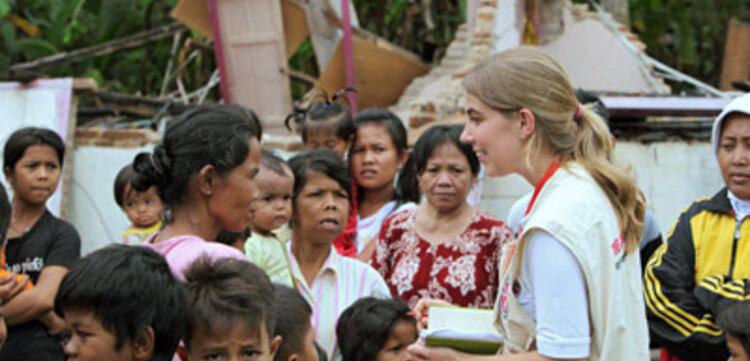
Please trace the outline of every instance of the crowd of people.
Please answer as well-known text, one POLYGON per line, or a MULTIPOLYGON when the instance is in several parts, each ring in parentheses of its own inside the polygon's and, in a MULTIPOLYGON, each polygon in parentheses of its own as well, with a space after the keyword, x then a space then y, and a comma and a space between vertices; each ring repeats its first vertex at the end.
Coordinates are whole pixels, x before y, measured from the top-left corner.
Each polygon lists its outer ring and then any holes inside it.
POLYGON ((2 168, 13 198, 0 186, 0 343, 0 360, 273 360, 278 361, 499 360, 650 360, 649 347, 659 347, 661 361, 750 360, 750 222, 744 222, 750 212, 750 94, 733 100, 716 119, 711 140, 726 187, 689 205, 663 239, 630 172, 614 163, 614 143, 602 105, 574 90, 561 66, 540 51, 522 47, 492 56, 472 69, 464 79, 466 124, 431 126, 409 150, 404 122, 389 110, 370 108, 352 115, 337 95, 319 98, 287 117, 287 126, 301 136, 305 150, 286 160, 261 145, 262 123, 251 110, 235 105, 205 106, 190 110, 168 123, 163 139, 152 151, 138 154, 114 179, 114 198, 132 224, 122 234, 122 241, 80 257, 81 239, 73 226, 49 213, 46 203, 58 186, 66 148, 55 131, 33 127, 16 130, 5 143, 2 168), (442 347, 428 347, 420 339, 420 330, 427 328, 430 308, 438 305, 493 309, 503 344, 497 355, 473 355, 442 347), (482 174, 493 178, 517 173, 536 188, 513 207, 507 224, 470 202, 482 174))

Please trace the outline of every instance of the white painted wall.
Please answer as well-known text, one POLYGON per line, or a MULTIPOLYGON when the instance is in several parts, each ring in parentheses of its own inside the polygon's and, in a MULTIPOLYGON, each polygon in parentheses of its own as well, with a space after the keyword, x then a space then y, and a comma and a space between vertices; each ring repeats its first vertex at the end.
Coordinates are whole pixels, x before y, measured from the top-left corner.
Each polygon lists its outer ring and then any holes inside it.
MULTIPOLYGON (((648 144, 633 142, 618 141, 616 148, 617 159, 626 164, 629 164, 655 215, 663 234, 669 230, 679 215, 693 200, 715 194, 724 184, 721 178, 715 156, 708 142, 685 143, 681 142, 663 142, 648 144)), ((516 175, 506 177, 485 179, 481 207, 503 220, 506 219, 508 211, 515 200, 533 189, 524 179, 516 175)))
POLYGON ((82 255, 110 244, 121 242, 121 234, 130 224, 125 214, 116 203, 113 195, 114 181, 117 174, 125 165, 132 161, 136 154, 143 151, 149 151, 151 147, 137 148, 112 148, 83 146, 76 148, 74 153, 73 172, 71 179, 70 196, 68 219, 77 229, 82 239, 82 255))

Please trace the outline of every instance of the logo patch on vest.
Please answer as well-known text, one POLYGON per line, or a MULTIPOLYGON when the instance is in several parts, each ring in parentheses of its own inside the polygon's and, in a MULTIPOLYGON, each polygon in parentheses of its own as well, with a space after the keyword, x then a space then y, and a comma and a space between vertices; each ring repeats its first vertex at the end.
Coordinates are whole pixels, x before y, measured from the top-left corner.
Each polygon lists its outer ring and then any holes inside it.
POLYGON ((624 237, 621 232, 620 235, 612 242, 610 246, 612 250, 614 255, 617 260, 615 264, 615 269, 619 270, 623 263, 625 259, 625 253, 623 252, 625 248, 625 242, 624 237), (621 253, 623 255, 618 257, 621 253))

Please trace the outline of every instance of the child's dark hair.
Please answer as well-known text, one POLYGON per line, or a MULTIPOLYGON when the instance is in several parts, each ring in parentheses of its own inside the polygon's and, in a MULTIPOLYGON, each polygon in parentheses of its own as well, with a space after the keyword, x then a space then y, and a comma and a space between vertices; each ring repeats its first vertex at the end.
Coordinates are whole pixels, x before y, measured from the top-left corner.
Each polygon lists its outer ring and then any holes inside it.
POLYGON ((183 340, 189 351, 196 330, 200 329, 210 333, 218 330, 228 330, 240 321, 252 332, 257 332, 259 338, 263 321, 270 341, 272 339, 275 322, 274 306, 275 296, 274 287, 265 272, 248 261, 226 258, 213 260, 204 255, 193 263, 185 273, 187 294, 186 326, 183 340))
POLYGON ((750 356, 750 301, 745 301, 743 302, 739 302, 728 308, 718 316, 717 323, 726 333, 738 339, 742 345, 746 353, 750 356))
POLYGON ((288 164, 280 157, 271 150, 266 148, 261 148, 261 166, 271 170, 278 175, 283 176, 287 176, 287 171, 289 168, 288 164))
POLYGON ((293 112, 286 117, 285 121, 285 125, 289 131, 293 131, 297 129, 302 138, 303 142, 307 142, 307 132, 315 123, 322 124, 335 119, 335 127, 337 135, 340 139, 349 140, 355 131, 349 109, 345 104, 338 102, 347 91, 357 91, 352 88, 347 87, 339 91, 329 98, 324 90, 319 90, 316 98, 322 98, 322 100, 312 101, 307 108, 301 108, 295 107, 293 112), (290 123, 294 121, 294 127, 290 123))
POLYGON ((73 265, 62 280, 54 302, 55 312, 63 318, 66 311, 78 310, 92 312, 96 320, 100 322, 104 329, 113 334, 116 340, 114 352, 122 349, 126 341, 136 341, 148 327, 152 328, 155 336, 153 361, 167 361, 172 359, 184 329, 185 295, 183 286, 172 276, 168 265, 164 258, 149 248, 118 245, 111 245, 94 252, 82 258, 73 265))
MULTIPOLYGON (((292 195, 292 204, 296 204, 296 200, 307 181, 307 176, 309 172, 313 171, 322 173, 333 180, 346 191, 350 206, 352 203, 352 183, 350 173, 348 168, 341 158, 337 154, 331 150, 326 148, 322 148, 300 153, 290 159, 288 163, 294 176, 294 185, 292 195)), ((296 215, 295 207, 293 206, 293 211, 296 215)), ((292 219, 296 218, 293 215, 292 219)))
POLYGON ((298 291, 290 287, 279 284, 275 284, 276 295, 275 306, 276 324, 274 334, 282 337, 283 341, 274 357, 274 361, 286 361, 293 354, 299 354, 304 347, 303 343, 305 335, 311 327, 310 318, 312 314, 311 307, 298 291))
POLYGON ((432 126, 421 135, 417 141, 412 151, 409 162, 404 168, 408 168, 408 174, 413 174, 416 176, 410 178, 411 184, 408 185, 412 192, 419 194, 419 187, 416 175, 420 175, 425 171, 428 162, 432 156, 436 148, 445 144, 452 144, 463 154, 467 161, 471 172, 475 177, 479 174, 480 168, 480 164, 478 159, 471 146, 471 145, 461 142, 459 138, 463 130, 463 125, 436 125, 432 126))
POLYGON ((358 300, 344 311, 339 318, 336 332, 343 361, 374 361, 393 331, 394 326, 399 322, 407 322, 414 325, 416 333, 416 319, 410 314, 411 310, 403 301, 396 299, 384 300, 371 297, 367 297, 358 300))
POLYGON ((215 242, 230 246, 234 244, 237 240, 246 240, 251 234, 250 228, 246 228, 241 232, 234 232, 223 230, 216 236, 215 242))
POLYGON ((3 158, 3 166, 4 170, 12 173, 17 162, 21 159, 28 148, 35 145, 46 145, 51 147, 55 150, 60 166, 63 166, 65 151, 65 146, 63 141, 57 133, 49 129, 34 127, 24 127, 13 132, 6 142, 4 147, 3 158))
POLYGON ((0 242, 4 242, 9 226, 10 225, 12 208, 4 185, 0 182, 0 242))
POLYGON ((131 164, 128 164, 119 171, 115 179, 114 188, 114 196, 116 202, 120 208, 124 208, 125 189, 130 185, 135 174, 135 173, 131 164))
MULTIPOLYGON (((375 124, 384 127, 387 131, 399 157, 406 151, 408 151, 408 141, 406 129, 401 119, 393 112, 386 110, 373 107, 364 110, 355 115, 354 119, 355 137, 357 129, 364 125, 375 124)), ((393 198, 399 204, 410 202, 419 203, 419 191, 415 193, 410 180, 416 176, 404 172, 409 169, 404 166, 398 176, 398 181, 395 188, 393 198)), ((357 192, 360 203, 364 196, 364 192, 357 192)))
POLYGON ((251 110, 234 105, 226 106, 206 106, 190 110, 168 125, 162 145, 157 145, 152 152, 141 153, 136 156, 133 165, 135 173, 132 183, 134 190, 144 191, 153 186, 157 186, 159 196, 167 207, 173 207, 181 204, 186 198, 187 185, 192 176, 206 165, 213 165, 221 177, 244 162, 250 151, 250 139, 261 139, 262 129, 259 120, 251 110))

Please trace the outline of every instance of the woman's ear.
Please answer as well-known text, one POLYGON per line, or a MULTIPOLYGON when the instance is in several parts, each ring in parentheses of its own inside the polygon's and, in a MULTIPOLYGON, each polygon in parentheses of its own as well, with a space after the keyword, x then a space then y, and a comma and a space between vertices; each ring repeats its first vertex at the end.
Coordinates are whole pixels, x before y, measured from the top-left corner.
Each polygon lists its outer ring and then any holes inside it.
POLYGON ((410 154, 409 150, 408 149, 404 149, 399 159, 399 166, 402 167, 406 164, 409 158, 410 154))
POLYGON ((533 113, 529 109, 525 108, 521 108, 517 114, 520 118, 519 124, 520 130, 520 137, 524 140, 530 138, 534 132, 535 128, 535 117, 533 113))
POLYGON ((215 184, 218 180, 215 168, 213 165, 207 164, 201 168, 197 174, 196 178, 197 186, 202 195, 206 196, 210 196, 212 194, 215 184))
POLYGON ((132 348, 133 358, 136 360, 150 360, 153 355, 154 351, 155 341, 155 334, 153 328, 150 326, 146 326, 136 337, 136 339, 132 341, 132 348))

